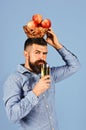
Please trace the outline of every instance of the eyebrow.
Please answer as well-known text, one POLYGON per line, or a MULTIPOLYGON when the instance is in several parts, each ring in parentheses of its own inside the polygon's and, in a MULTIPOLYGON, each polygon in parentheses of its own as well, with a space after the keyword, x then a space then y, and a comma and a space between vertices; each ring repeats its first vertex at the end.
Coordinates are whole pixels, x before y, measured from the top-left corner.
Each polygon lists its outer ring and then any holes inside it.
MULTIPOLYGON (((35 52, 41 52, 40 50, 35 50, 35 52)), ((49 52, 45 51, 47 52, 43 52, 44 53, 48 54, 47 53, 49 52)))

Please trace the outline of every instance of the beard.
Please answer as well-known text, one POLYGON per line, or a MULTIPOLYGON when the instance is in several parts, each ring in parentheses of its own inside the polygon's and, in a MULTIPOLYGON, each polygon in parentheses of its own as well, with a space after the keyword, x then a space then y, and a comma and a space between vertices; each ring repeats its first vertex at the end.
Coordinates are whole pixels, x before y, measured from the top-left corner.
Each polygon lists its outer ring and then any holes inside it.
POLYGON ((32 63, 30 60, 29 65, 32 71, 33 72, 37 74, 41 73, 41 66, 42 64, 46 64, 47 63, 43 60, 37 60, 37 61, 33 63, 32 63))

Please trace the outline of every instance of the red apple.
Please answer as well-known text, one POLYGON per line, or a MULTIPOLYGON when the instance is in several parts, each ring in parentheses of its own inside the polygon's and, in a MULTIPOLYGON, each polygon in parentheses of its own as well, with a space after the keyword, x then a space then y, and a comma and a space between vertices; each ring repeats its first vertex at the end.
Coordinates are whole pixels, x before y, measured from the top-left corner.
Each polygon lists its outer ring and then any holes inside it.
POLYGON ((46 19, 48 18, 44 19, 41 23, 41 26, 44 28, 50 28, 51 27, 51 23, 50 19, 46 19))
POLYGON ((27 25, 29 28, 33 28, 37 27, 37 24, 32 20, 28 22, 27 25))
POLYGON ((40 24, 42 20, 42 15, 40 14, 35 14, 32 16, 32 20, 37 24, 40 24))

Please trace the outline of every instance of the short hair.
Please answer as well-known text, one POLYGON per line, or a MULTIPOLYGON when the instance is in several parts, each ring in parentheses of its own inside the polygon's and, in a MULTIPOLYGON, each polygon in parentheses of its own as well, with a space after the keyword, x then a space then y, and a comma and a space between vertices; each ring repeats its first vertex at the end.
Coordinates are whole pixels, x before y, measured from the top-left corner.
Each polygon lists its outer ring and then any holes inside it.
POLYGON ((24 50, 26 50, 27 46, 34 44, 42 45, 43 46, 47 46, 47 43, 45 39, 43 38, 28 38, 25 42, 24 46, 24 50))

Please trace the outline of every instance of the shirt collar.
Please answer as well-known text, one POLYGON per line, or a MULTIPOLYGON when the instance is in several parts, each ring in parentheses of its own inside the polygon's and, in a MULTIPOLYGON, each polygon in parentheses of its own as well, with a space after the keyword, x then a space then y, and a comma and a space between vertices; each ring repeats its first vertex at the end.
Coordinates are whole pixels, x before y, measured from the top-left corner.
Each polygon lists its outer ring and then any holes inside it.
POLYGON ((32 72, 24 67, 24 64, 19 64, 17 67, 17 71, 23 74, 26 73, 28 73, 37 77, 40 77, 40 74, 36 74, 32 72))
POLYGON ((32 73, 27 69, 25 68, 23 64, 19 64, 17 67, 17 71, 18 71, 23 74, 24 73, 29 72, 27 73, 32 73))

